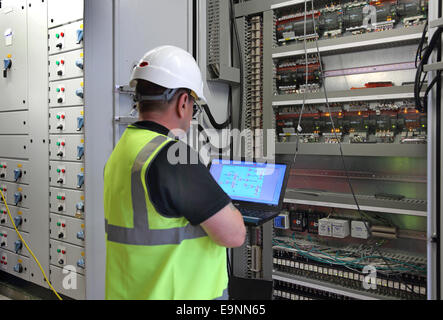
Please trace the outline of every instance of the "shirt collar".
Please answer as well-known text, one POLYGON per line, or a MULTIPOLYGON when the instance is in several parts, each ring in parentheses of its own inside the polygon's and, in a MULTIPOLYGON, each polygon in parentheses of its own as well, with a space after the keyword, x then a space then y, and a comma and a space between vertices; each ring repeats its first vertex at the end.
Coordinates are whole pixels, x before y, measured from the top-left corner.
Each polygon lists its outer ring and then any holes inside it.
POLYGON ((144 129, 156 132, 163 135, 168 136, 170 131, 169 129, 155 122, 146 120, 142 120, 144 121, 138 121, 132 124, 134 126, 140 129, 144 129))

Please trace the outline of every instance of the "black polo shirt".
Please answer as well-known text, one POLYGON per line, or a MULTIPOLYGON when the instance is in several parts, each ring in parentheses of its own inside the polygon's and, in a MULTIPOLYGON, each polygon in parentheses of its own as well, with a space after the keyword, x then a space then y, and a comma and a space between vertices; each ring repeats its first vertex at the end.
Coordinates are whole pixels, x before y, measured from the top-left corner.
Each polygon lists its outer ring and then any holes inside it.
MULTIPOLYGON (((231 202, 230 198, 222 189, 213 178, 207 168, 201 161, 196 151, 181 141, 170 141, 158 154, 153 160, 146 173, 146 183, 151 200, 158 213, 169 218, 185 217, 192 225, 197 225, 203 222, 212 216, 231 202), (181 159, 180 152, 186 151, 187 159, 198 159, 197 163, 190 162, 173 164, 169 162, 167 157, 169 148, 173 147, 177 159, 181 159), (177 143, 184 144, 181 146, 173 145, 177 143)), ((153 131, 164 135, 168 135, 169 129, 157 123, 150 121, 139 121, 133 124, 138 128, 153 131)))

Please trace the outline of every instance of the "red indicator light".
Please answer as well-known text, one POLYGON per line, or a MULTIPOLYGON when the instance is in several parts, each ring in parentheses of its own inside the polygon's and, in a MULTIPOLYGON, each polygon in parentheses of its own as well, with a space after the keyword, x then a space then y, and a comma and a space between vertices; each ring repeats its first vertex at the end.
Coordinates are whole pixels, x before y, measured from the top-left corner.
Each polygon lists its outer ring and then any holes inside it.
POLYGON ((149 63, 145 61, 144 61, 140 63, 139 66, 140 67, 145 67, 149 65, 149 63))

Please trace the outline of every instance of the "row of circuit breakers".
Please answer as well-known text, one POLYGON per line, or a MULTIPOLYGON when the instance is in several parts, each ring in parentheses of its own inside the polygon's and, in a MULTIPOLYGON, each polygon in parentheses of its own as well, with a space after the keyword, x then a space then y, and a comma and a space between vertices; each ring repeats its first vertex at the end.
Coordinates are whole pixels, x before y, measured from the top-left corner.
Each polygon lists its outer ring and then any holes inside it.
MULTIPOLYGON (((49 227, 50 239, 48 245, 50 261, 49 279, 59 293, 78 299, 85 299, 85 280, 84 276, 86 264, 85 258, 84 191, 85 176, 84 167, 85 149, 84 124, 84 104, 83 5, 80 6, 75 17, 72 13, 61 15, 65 21, 56 23, 48 19, 48 47, 49 133, 49 156, 48 160, 49 174, 49 227), (77 290, 63 290, 64 266, 73 266, 77 275, 77 290)), ((5 195, 16 225, 21 232, 25 241, 33 248, 37 244, 29 242, 30 223, 29 219, 32 209, 27 201, 27 195, 31 194, 27 171, 27 161, 8 159, 0 160, 0 187, 5 195)), ((25 280, 29 280, 29 267, 32 257, 16 234, 10 221, 3 201, 0 205, 0 241, 1 248, 0 253, 1 269, 25 280)), ((10 55, 4 58, 3 78, 13 77, 14 56, 10 55)))
MULTIPOLYGON (((50 196, 50 258, 51 282, 53 282, 52 275, 60 274, 65 266, 74 266, 77 273, 83 275, 86 267, 84 244, 85 240, 84 209, 84 159, 85 155, 84 116, 84 73, 83 39, 84 33, 83 20, 80 20, 49 29, 48 33, 49 67, 49 120, 50 196)), ((83 283, 77 287, 85 288, 83 276, 78 276, 76 280, 83 283)), ((65 292, 61 289, 61 284, 54 283, 57 288, 69 296, 69 291, 65 292)))
MULTIPOLYGON (((306 39, 312 39, 317 37, 326 38, 340 36, 347 33, 358 34, 370 31, 366 22, 370 21, 365 20, 372 11, 362 9, 369 4, 374 8, 376 22, 372 21, 372 25, 376 28, 376 31, 392 29, 398 25, 411 26, 425 21, 427 17, 428 0, 376 0, 352 1, 346 1, 332 2, 328 5, 321 5, 326 1, 318 1, 319 4, 314 4, 314 11, 310 10, 312 4, 308 3, 308 13, 306 16, 306 39), (315 20, 315 31, 314 24, 313 17, 315 20)), ((305 16, 304 12, 293 12, 292 9, 283 9, 279 15, 276 22, 277 40, 279 45, 285 45, 299 40, 303 40, 305 36, 304 18, 305 16)))

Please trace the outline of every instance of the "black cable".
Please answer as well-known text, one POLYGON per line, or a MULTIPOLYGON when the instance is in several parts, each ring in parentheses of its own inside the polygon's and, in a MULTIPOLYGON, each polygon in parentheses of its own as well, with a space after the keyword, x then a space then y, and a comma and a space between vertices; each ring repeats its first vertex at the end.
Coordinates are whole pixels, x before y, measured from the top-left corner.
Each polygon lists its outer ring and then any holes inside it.
POLYGON ((240 93, 239 114, 239 125, 240 131, 242 128, 242 119, 243 101, 244 97, 243 86, 244 85, 243 80, 244 75, 243 70, 243 56, 241 51, 240 40, 237 25, 235 21, 235 17, 233 0, 230 0, 230 9, 231 21, 234 30, 237 47, 239 59, 240 81, 240 93))
POLYGON ((228 117, 224 123, 220 124, 215 120, 207 104, 202 105, 202 106, 210 122, 214 129, 220 130, 225 128, 229 126, 230 122, 230 118, 228 117))
POLYGON ((425 24, 421 39, 420 40, 419 46, 418 46, 415 59, 415 65, 416 69, 418 67, 417 63, 420 58, 421 61, 423 50, 424 52, 423 46, 425 43, 426 35, 428 27, 428 19, 425 24))
MULTIPOLYGON (((420 98, 420 93, 424 83, 424 78, 422 81, 421 79, 423 72, 424 65, 428 63, 429 58, 434 50, 441 39, 441 35, 443 31, 443 28, 439 27, 435 32, 429 42, 429 44, 424 53, 417 69, 414 85, 414 97, 417 109, 421 112, 425 112, 426 110, 425 106, 426 100, 423 104, 420 98)), ((426 72, 425 75, 426 77, 426 72)))

